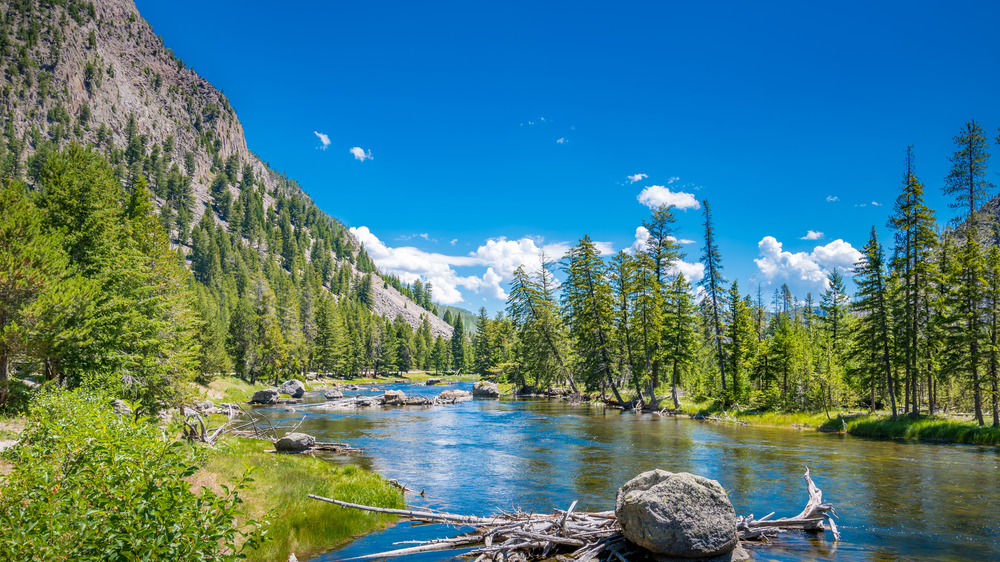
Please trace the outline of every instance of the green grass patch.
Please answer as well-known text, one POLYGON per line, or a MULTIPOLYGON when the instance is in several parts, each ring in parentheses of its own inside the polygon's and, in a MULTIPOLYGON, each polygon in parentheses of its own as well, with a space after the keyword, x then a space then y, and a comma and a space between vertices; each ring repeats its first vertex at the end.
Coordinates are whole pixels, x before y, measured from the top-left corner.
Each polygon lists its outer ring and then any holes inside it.
MULTIPOLYGON (((893 421, 890 416, 878 415, 858 415, 844 418, 847 433, 856 436, 878 438, 893 438, 986 445, 1000 445, 1000 428, 989 426, 980 426, 973 422, 938 416, 913 418, 906 415, 899 416, 893 421)), ((822 429, 835 430, 843 430, 843 424, 840 419, 834 419, 824 425, 822 429)))
POLYGON ((247 465, 255 467, 252 476, 254 480, 241 494, 252 517, 261 518, 270 512, 269 540, 258 549, 249 553, 248 561, 286 560, 293 551, 300 560, 335 547, 354 537, 385 526, 393 518, 343 508, 307 498, 309 493, 356 503, 402 509, 405 503, 399 490, 393 487, 381 476, 351 465, 336 465, 318 458, 302 455, 285 455, 264 452, 272 448, 269 443, 251 439, 229 438, 219 445, 208 461, 192 479, 193 484, 216 488, 218 484, 243 473, 247 465))
POLYGON ((272 386, 259 382, 253 385, 236 376, 222 376, 212 381, 203 391, 207 398, 216 402, 247 402, 251 397, 255 391, 270 387, 272 386))

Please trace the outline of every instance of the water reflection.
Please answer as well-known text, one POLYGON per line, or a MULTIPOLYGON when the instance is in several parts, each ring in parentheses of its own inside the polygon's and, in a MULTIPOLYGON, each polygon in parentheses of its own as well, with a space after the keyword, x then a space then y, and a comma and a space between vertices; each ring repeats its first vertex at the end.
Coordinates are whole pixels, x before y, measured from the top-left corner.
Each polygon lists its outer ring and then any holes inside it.
MULTIPOLYGON (((453 405, 309 413, 309 407, 286 413, 279 408, 257 408, 275 419, 307 417, 300 428, 324 441, 348 441, 365 452, 344 462, 354 462, 425 492, 425 498, 407 497, 412 504, 471 514, 513 509, 546 510, 580 500, 580 510, 612 509, 616 488, 639 472, 655 468, 696 473, 721 481, 739 513, 795 515, 807 500, 801 474, 808 465, 826 497, 838 507, 844 541, 833 545, 826 536, 786 535, 774 546, 753 550, 758 559, 789 560, 1000 559, 1000 494, 1000 452, 995 448, 874 441, 808 432, 730 426, 622 412, 585 404, 573 406, 557 401, 476 401, 453 405)), ((315 559, 330 561, 391 548, 391 542, 448 535, 451 529, 401 524, 315 559)), ((436 395, 443 387, 395 386, 410 394, 436 395)), ((453 554, 432 553, 414 558, 427 561, 451 559, 453 554)), ((306 401, 323 402, 321 393, 309 393, 306 401)))

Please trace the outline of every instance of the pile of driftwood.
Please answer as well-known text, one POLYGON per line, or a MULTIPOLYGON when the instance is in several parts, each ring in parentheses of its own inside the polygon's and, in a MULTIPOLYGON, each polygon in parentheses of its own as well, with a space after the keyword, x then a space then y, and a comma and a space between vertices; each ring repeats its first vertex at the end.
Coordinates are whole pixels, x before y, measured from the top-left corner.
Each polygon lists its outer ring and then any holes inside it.
POLYGON ((753 513, 746 517, 737 517, 737 530, 741 540, 764 540, 790 528, 800 529, 819 532, 826 530, 825 521, 836 540, 840 541, 840 534, 832 517, 836 517, 836 511, 831 504, 823 501, 822 492, 811 479, 809 470, 807 466, 804 478, 807 484, 809 499, 803 511, 794 517, 770 520, 773 512, 759 519, 754 519, 753 513))
MULTIPOLYGON (((331 503, 347 508, 396 515, 412 521, 470 527, 475 530, 454 537, 423 541, 408 541, 393 544, 410 546, 348 559, 357 560, 395 557, 428 552, 467 548, 473 549, 462 556, 475 557, 476 562, 490 561, 525 562, 531 560, 554 558, 558 560, 583 562, 594 560, 626 562, 628 556, 647 553, 624 538, 613 510, 591 513, 574 512, 576 501, 566 510, 554 510, 552 514, 518 513, 503 513, 489 517, 468 516, 429 510, 411 510, 391 509, 355 504, 309 494, 309 498, 331 503)), ((770 520, 771 513, 758 521, 751 516, 737 518, 737 534, 740 541, 765 541, 791 529, 819 532, 825 531, 824 520, 828 520, 835 540, 841 537, 829 515, 836 515, 832 506, 822 501, 822 492, 811 480, 808 467, 804 476, 810 497, 805 509, 795 517, 770 520)))

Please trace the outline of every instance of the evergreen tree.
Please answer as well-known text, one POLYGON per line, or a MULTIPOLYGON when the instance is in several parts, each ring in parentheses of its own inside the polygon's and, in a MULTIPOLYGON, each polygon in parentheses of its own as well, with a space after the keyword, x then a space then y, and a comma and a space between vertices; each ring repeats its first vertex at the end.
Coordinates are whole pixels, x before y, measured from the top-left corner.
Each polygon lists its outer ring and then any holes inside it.
POLYGON ((453 333, 451 340, 451 350, 452 364, 457 371, 461 371, 465 369, 467 360, 466 355, 466 348, 467 344, 465 335, 464 324, 460 315, 456 315, 453 333))
POLYGON ((705 276, 700 283, 706 292, 705 297, 711 317, 711 325, 716 351, 722 389, 725 394, 727 388, 725 373, 725 359, 722 345, 723 341, 720 303, 726 282, 722 275, 721 257, 715 239, 714 226, 712 222, 710 209, 707 199, 702 202, 704 209, 704 222, 705 244, 703 248, 702 261, 705 267, 705 276))
POLYGON ((896 203, 896 213, 890 220, 890 225, 897 230, 897 256, 892 265, 901 282, 898 321, 903 324, 897 346, 903 350, 905 383, 910 397, 909 412, 914 416, 919 414, 918 386, 922 370, 926 376, 929 412, 933 414, 933 402, 930 395, 932 358, 928 354, 926 329, 929 321, 928 312, 932 289, 930 283, 934 275, 933 252, 937 244, 934 213, 924 202, 923 186, 916 177, 913 168, 912 147, 908 147, 903 189, 896 203))
POLYGON ((612 291, 605 278, 605 266, 595 245, 589 236, 585 236, 569 250, 563 262, 566 278, 562 286, 562 306, 575 356, 580 364, 584 381, 592 388, 605 381, 612 389, 619 403, 625 407, 614 381, 612 353, 613 340, 612 327, 612 291))
POLYGON ((756 342, 751 315, 750 308, 743 299, 738 288, 738 284, 735 280, 731 285, 729 291, 729 305, 731 320, 727 332, 727 352, 728 368, 732 382, 726 402, 737 403, 744 400, 747 396, 748 387, 747 380, 750 367, 754 359, 756 342))
POLYGON ((665 293, 663 332, 662 341, 666 362, 671 366, 671 397, 675 410, 681 408, 677 389, 680 382, 680 372, 694 361, 697 342, 695 307, 691 293, 691 286, 681 273, 670 282, 665 293))
POLYGON ((957 150, 950 158, 952 167, 945 179, 944 193, 956 197, 951 207, 959 210, 961 219, 969 222, 975 231, 982 225, 976 211, 990 198, 993 184, 987 180, 987 171, 990 154, 987 150, 988 142, 985 133, 976 121, 972 120, 964 125, 961 133, 953 138, 957 150))
POLYGON ((883 380, 887 382, 889 399, 891 403, 893 420, 897 418, 896 393, 890 358, 890 329, 891 321, 888 298, 888 291, 884 261, 884 252, 877 238, 877 231, 873 225, 868 243, 864 246, 862 259, 856 263, 854 279, 858 287, 857 299, 854 304, 854 308, 860 315, 853 335, 854 351, 860 373, 869 380, 865 381, 870 389, 871 407, 874 412, 876 387, 883 380))

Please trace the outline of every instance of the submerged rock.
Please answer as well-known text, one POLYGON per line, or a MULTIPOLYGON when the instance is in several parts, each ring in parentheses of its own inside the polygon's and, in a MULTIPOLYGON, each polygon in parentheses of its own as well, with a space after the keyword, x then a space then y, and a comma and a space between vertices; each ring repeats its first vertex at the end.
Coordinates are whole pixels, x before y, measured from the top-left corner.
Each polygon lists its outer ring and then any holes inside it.
POLYGON ((301 381, 294 379, 286 381, 278 389, 279 394, 286 394, 294 398, 301 398, 305 391, 304 385, 301 381))
POLYGON ((279 439, 275 444, 275 450, 282 452, 299 452, 307 450, 313 446, 316 441, 313 436, 303 433, 290 433, 279 439))
POLYGON ((267 389, 263 389, 255 392, 250 401, 251 404, 275 404, 279 396, 279 390, 272 388, 267 389))
POLYGON ((394 390, 385 390, 383 397, 383 404, 388 405, 402 405, 406 404, 406 395, 402 391, 394 390))
POLYGON ((712 558, 732 553, 738 544, 735 511, 722 486, 716 481, 688 473, 673 473, 657 469, 640 474, 623 485, 618 491, 615 512, 624 536, 632 542, 656 554, 679 558, 712 558))
POLYGON ((486 381, 476 381, 473 386, 473 396, 492 398, 497 398, 501 395, 498 384, 486 381))

